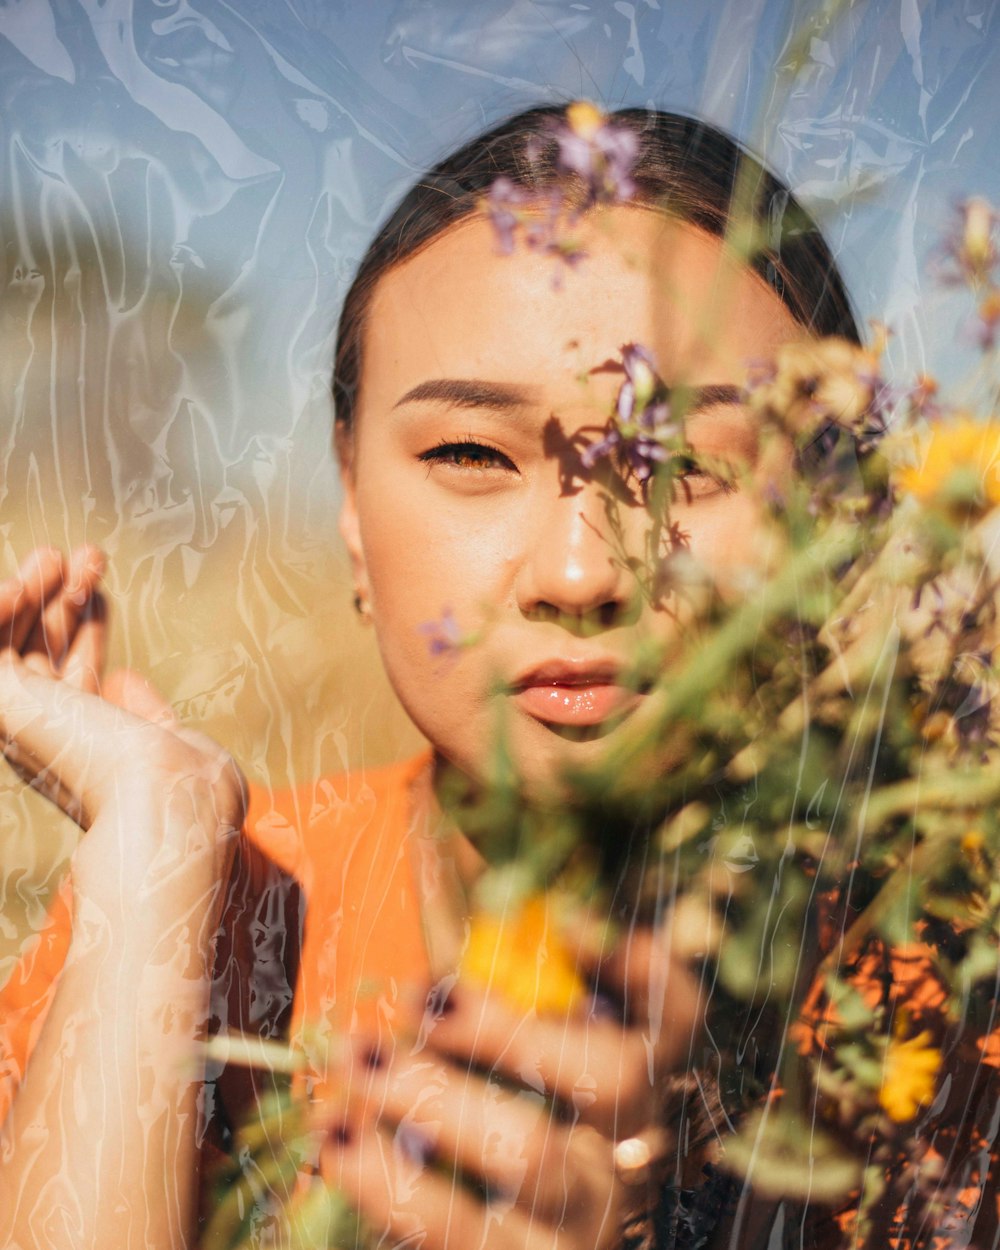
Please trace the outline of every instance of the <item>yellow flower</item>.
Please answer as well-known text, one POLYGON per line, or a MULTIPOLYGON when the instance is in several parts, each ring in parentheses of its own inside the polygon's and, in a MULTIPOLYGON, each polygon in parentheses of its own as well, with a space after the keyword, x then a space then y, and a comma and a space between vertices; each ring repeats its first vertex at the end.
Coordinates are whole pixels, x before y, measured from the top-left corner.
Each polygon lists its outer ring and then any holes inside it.
POLYGON ((960 844, 962 853, 971 861, 976 863, 982 859, 982 851, 986 841, 981 831, 977 829, 971 829, 962 836, 960 844))
POLYGON ((892 1039, 888 1044, 879 1101, 886 1114, 894 1121, 901 1123, 912 1119, 920 1108, 932 1100, 942 1059, 940 1050, 930 1044, 932 1039, 929 1031, 925 1031, 908 1040, 892 1039))
POLYGON ((605 123, 607 119, 604 113, 592 103, 588 101, 577 101, 567 106, 565 113, 566 121, 571 130, 582 139, 591 140, 605 123))
POLYGON ((942 505, 954 511, 980 514, 1000 503, 1000 423, 976 421, 968 416, 949 423, 936 425, 921 445, 919 464, 902 469, 899 475, 900 488, 925 503, 942 505))
POLYGON ((517 909, 500 916, 481 911, 472 917, 468 942, 461 962, 461 976, 473 982, 499 992, 511 1006, 545 1015, 566 1015, 584 995, 584 985, 568 948, 551 921, 550 909, 545 895, 534 895, 517 909))

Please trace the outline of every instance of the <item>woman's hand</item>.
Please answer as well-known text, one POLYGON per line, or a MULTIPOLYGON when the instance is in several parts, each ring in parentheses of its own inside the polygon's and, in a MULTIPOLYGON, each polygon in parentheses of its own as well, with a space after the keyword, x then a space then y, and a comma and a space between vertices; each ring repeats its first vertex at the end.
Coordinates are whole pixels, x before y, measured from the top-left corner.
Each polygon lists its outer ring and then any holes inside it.
POLYGON ((84 689, 96 690, 103 658, 105 632, 103 604, 99 589, 104 567, 104 555, 95 547, 85 546, 76 550, 67 561, 57 549, 41 548, 28 555, 15 575, 0 583, 0 658, 20 657, 32 670, 65 679, 84 689))
POLYGON ((663 1083, 672 1071, 688 1066, 701 1015, 699 982, 683 961, 671 954, 669 930, 636 929, 598 968, 600 989, 626 1005, 623 1013, 601 1009, 563 1020, 517 1014, 494 997, 460 983, 438 1009, 426 1011, 415 1042, 397 1042, 391 1054, 363 1040, 355 1047, 343 1105, 325 1109, 331 1128, 321 1157, 324 1176, 345 1191, 378 1237, 385 1231, 393 1245, 412 1237, 430 1250, 494 1247, 595 1250, 618 1245, 629 1222, 641 1218, 657 1194, 675 1144, 660 1118, 663 1083))
POLYGON ((0 1245, 46 1246, 62 1240, 61 1228, 73 1227, 75 1244, 174 1248, 188 1245, 193 1222, 198 1166, 200 1043, 208 1014, 212 944, 234 836, 243 822, 243 780, 228 754, 207 738, 180 725, 169 707, 139 675, 123 671, 102 680, 105 620, 98 585, 102 564, 99 553, 84 551, 64 562, 58 553, 37 552, 0 591, 0 744, 18 772, 74 818, 85 831, 71 860, 73 929, 68 954, 42 1029, 3 1129, 4 1164, 0 1171, 0 1245))
MULTIPOLYGON (((16 576, 0 584, 0 737, 5 755, 21 774, 87 829, 96 826, 75 856, 75 878, 90 860, 99 860, 111 821, 100 816, 120 816, 127 810, 137 817, 155 806, 157 831, 137 829, 118 865, 130 875, 153 868, 153 860, 166 870, 164 837, 181 836, 188 854, 210 829, 210 875, 218 877, 228 836, 241 825, 244 799, 243 781, 228 755, 203 735, 180 726, 171 709, 142 677, 124 669, 103 680, 106 616, 99 586, 104 567, 103 554, 86 546, 65 560, 57 550, 39 549, 25 560, 16 576)), ((186 876, 194 876, 201 861, 198 855, 187 858, 186 876)), ((134 877, 131 883, 148 891, 154 881, 134 877)), ((104 861, 98 871, 106 881, 109 865, 104 861)))

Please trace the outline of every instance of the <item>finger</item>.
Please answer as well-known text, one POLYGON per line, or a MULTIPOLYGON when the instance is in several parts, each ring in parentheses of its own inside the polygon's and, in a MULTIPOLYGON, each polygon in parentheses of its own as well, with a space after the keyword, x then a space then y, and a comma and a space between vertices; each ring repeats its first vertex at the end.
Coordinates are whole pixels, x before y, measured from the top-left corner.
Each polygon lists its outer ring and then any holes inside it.
POLYGON ((73 552, 66 566, 61 589, 44 603, 41 611, 24 643, 26 649, 42 652, 48 656, 54 668, 60 667, 65 660, 75 634, 86 614, 91 597, 96 591, 105 568, 104 554, 97 548, 87 545, 73 552))
POLYGON ((98 693, 104 665, 107 641, 107 606, 103 596, 95 592, 90 597, 73 635, 62 668, 62 676, 64 681, 90 693, 98 693))
POLYGON ((400 1133, 368 1126, 362 1129, 347 1126, 331 1136, 321 1152, 320 1164, 323 1177, 342 1191, 362 1215, 377 1244, 422 1246, 423 1250, 466 1250, 487 1245, 494 1250, 552 1250, 561 1243, 554 1228, 512 1206, 504 1195, 480 1201, 458 1181, 431 1169, 400 1133))
POLYGON ((613 1171, 612 1144, 591 1128, 560 1123, 550 1115, 548 1104, 540 1094, 454 1066, 426 1049, 422 1059, 403 1054, 386 1061, 369 1053, 361 1081, 353 1081, 355 1113, 403 1132, 429 1159, 444 1160, 484 1182, 489 1193, 506 1193, 515 1204, 546 1217, 561 1217, 571 1210, 576 1221, 590 1225, 609 1204, 613 1171))
POLYGON ((43 603, 57 593, 63 582, 64 564, 61 552, 53 548, 40 548, 30 554, 21 565, 16 575, 0 583, 0 646, 19 651, 37 621, 43 603))
POLYGON ((656 1052, 657 1066, 663 1071, 683 1064, 699 1031, 699 1024, 704 1011, 702 978, 689 961, 687 944, 669 919, 655 929, 637 925, 626 937, 621 938, 596 966, 597 984, 622 1002, 625 1017, 632 1027, 642 1032, 656 1052))
POLYGON ((4 753, 19 771, 86 829, 105 798, 114 797, 123 759, 152 753, 163 731, 102 699, 31 669, 44 663, 36 652, 29 664, 8 651, 0 659, 0 737, 5 742, 4 753))
POLYGON ((654 1118, 658 1079, 648 1041, 639 1030, 622 1027, 621 1021, 601 1015, 557 1019, 513 1012, 499 997, 462 984, 448 998, 449 1009, 424 1024, 417 1044, 492 1072, 560 1101, 566 1108, 606 1136, 616 1139, 632 1135, 654 1118))

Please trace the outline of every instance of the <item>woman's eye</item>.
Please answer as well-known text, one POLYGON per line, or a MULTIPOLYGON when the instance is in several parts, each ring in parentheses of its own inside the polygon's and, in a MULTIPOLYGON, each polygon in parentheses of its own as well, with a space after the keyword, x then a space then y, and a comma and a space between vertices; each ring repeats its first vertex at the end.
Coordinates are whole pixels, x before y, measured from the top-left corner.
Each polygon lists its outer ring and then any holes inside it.
POLYGON ((734 493, 738 488, 734 480, 728 479, 719 472, 713 472, 694 457, 682 457, 675 465, 674 477, 677 484, 675 492, 678 499, 689 502, 693 500, 734 493))
POLYGON ((470 471, 483 471, 493 469, 502 469, 516 472, 516 466, 506 455, 497 449, 485 444, 473 441, 462 441, 458 442, 444 442, 420 454, 418 460, 430 465, 443 464, 470 471))

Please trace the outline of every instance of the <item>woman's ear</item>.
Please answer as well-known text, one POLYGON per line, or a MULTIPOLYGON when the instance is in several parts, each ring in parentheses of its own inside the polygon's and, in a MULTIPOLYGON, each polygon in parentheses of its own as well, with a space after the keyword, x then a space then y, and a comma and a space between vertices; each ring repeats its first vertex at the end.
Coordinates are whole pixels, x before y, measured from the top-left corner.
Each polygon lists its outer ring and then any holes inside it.
POLYGON ((370 597, 367 569, 362 546, 356 496, 356 487, 354 467, 354 440, 350 430, 338 424, 335 434, 335 445, 340 471, 342 498, 339 520, 339 531, 346 547, 351 563, 356 597, 366 606, 370 597))

